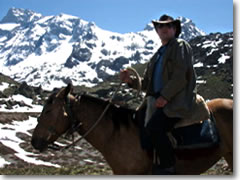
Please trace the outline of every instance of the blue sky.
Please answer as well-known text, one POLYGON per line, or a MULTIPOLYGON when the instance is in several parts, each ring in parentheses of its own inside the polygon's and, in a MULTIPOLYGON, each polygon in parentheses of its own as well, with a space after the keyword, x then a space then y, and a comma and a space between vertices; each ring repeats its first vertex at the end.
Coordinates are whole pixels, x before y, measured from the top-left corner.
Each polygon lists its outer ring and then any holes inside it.
POLYGON ((228 32, 233 31, 233 1, 229 0, 156 0, 0 0, 0 20, 7 14, 8 9, 12 7, 29 9, 47 16, 48 15, 56 15, 62 13, 64 13, 76 16, 88 21, 93 21, 100 27, 107 30, 123 33, 141 31, 153 19, 158 19, 161 15, 166 13, 176 18, 179 16, 183 16, 192 20, 196 25, 200 29, 207 33, 216 32, 228 32))

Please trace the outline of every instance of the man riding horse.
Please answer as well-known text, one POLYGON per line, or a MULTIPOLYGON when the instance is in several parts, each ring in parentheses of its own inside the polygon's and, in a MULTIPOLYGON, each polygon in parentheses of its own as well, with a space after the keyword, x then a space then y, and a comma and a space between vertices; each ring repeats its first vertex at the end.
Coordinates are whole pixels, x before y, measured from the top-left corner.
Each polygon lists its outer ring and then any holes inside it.
MULTIPOLYGON (((178 38, 181 31, 181 23, 178 19, 174 20, 171 16, 166 15, 162 15, 158 21, 152 21, 153 24, 157 33, 160 38, 162 45, 150 60, 144 73, 144 76, 142 80, 142 90, 146 91, 147 109, 145 120, 145 128, 151 144, 156 151, 157 157, 160 158, 160 163, 156 160, 153 165, 153 174, 175 174, 175 157, 172 145, 166 133, 170 131, 179 120, 185 118, 190 117, 194 106, 196 102, 196 77, 192 62, 193 59, 192 50, 189 44, 184 40, 178 38)), ((134 89, 137 84, 136 79, 130 76, 129 70, 125 69, 120 72, 120 79, 134 89)))
MULTIPOLYGON (((146 92, 147 108, 145 120, 145 124, 132 122, 134 117, 140 123, 144 108, 139 108, 135 111, 111 105, 107 101, 85 95, 75 96, 71 93, 73 89, 71 84, 57 92, 53 92, 48 98, 38 119, 38 123, 34 130, 31 141, 32 146, 41 152, 45 150, 61 136, 66 133, 74 129, 94 147, 102 154, 112 170, 114 174, 124 175, 130 175, 150 174, 152 169, 153 174, 175 174, 174 170, 176 165, 176 173, 183 175, 194 175, 203 173, 211 167, 219 160, 224 157, 232 171, 233 169, 233 100, 220 98, 211 100, 207 103, 195 92, 195 75, 192 63, 192 53, 189 44, 183 40, 177 39, 181 31, 180 25, 180 21, 174 19, 164 14, 159 21, 153 21, 156 30, 159 35, 162 42, 162 46, 149 62, 142 81, 143 88, 146 92), (201 149, 175 149, 176 154, 176 158, 172 147, 166 134, 174 126, 175 129, 171 132, 174 137, 176 130, 182 129, 177 127, 184 127, 184 136, 190 137, 190 143, 197 142, 194 146, 201 149), (143 125, 149 138, 149 144, 141 141, 139 134, 139 130, 143 125), (202 152, 203 145, 198 143, 207 142, 207 145, 202 152), (185 126, 189 127, 191 131, 185 131, 185 126), (209 113, 213 118, 209 119, 209 113), (215 130, 212 126, 216 124, 215 130), (203 135, 203 140, 199 137, 203 135)), ((122 81, 127 83, 134 88, 140 89, 141 85, 139 76, 135 79, 129 75, 131 67, 119 73, 122 81)), ((177 145, 179 148, 184 140, 183 136, 179 136, 176 140, 181 140, 177 145)))

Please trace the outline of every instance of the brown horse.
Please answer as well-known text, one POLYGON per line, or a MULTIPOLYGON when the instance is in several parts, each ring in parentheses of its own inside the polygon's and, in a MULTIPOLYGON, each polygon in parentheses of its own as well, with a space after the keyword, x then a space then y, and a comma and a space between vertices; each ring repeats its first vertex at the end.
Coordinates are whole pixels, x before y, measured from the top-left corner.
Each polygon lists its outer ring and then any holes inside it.
MULTIPOLYGON (((97 126, 84 138, 97 149, 101 152, 112 169, 114 174, 150 174, 152 166, 152 158, 149 153, 142 149, 140 140, 138 123, 133 119, 138 119, 138 112, 123 108, 118 108, 112 105, 97 126), (132 118, 134 113, 137 113, 136 118, 132 118)), ((53 93, 49 98, 44 107, 32 136, 32 144, 34 148, 43 151, 60 136, 66 132, 70 128, 73 121, 81 122, 81 126, 77 130, 80 135, 82 135, 88 131, 103 112, 108 103, 107 101, 102 100, 92 97, 83 94, 79 100, 72 95, 71 96, 72 86, 68 85, 67 87, 62 89, 57 93, 53 93)), ((215 99, 208 102, 208 107, 213 114, 216 120, 216 124, 220 138, 219 146, 212 148, 197 150, 184 150, 181 152, 176 152, 176 168, 177 174, 201 174, 207 170, 218 161, 221 157, 225 158, 230 168, 233 169, 233 101, 229 99, 215 99)))

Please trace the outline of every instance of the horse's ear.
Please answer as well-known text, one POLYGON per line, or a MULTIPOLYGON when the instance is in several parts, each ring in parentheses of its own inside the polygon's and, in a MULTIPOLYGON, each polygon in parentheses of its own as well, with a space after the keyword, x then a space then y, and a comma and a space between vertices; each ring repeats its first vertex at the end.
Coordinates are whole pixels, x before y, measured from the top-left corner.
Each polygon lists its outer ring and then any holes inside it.
POLYGON ((72 92, 73 88, 72 84, 70 82, 67 87, 60 90, 56 96, 56 97, 60 98, 64 98, 68 96, 68 94, 72 92))

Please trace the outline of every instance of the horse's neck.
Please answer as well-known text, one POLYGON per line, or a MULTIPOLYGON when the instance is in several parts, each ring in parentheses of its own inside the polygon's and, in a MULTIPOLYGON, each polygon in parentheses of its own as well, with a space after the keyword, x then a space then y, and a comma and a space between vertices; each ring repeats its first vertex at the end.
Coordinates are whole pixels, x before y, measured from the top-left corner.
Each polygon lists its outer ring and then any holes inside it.
MULTIPOLYGON (((110 108, 103 118, 90 134, 86 138, 86 140, 102 153, 105 158, 115 173, 120 173, 127 174, 135 168, 141 173, 147 169, 144 168, 148 167, 149 160, 146 154, 142 149, 140 143, 139 137, 138 130, 135 124, 130 121, 128 127, 121 124, 119 129, 115 128, 112 118, 113 110, 110 106, 110 108), (141 164, 143 166, 138 166, 141 164), (128 166, 125 165, 128 164, 128 166)), ((77 119, 84 124, 79 129, 79 133, 82 135, 95 123, 106 107, 107 103, 101 102, 88 101, 84 99, 75 107, 74 112, 77 116, 77 119)))
MULTIPOLYGON (((90 100, 89 101, 87 97, 83 98, 75 104, 74 108, 74 112, 76 119, 82 123, 82 124, 79 129, 79 134, 83 135, 90 129, 99 118, 100 116, 103 112, 107 104, 102 101, 97 102, 90 99, 90 100)), ((106 140, 108 135, 111 131, 112 130, 111 123, 107 123, 106 120, 106 114, 100 121, 94 129, 87 135, 85 139, 93 145, 93 146, 101 151, 102 147, 104 144, 106 140)))

